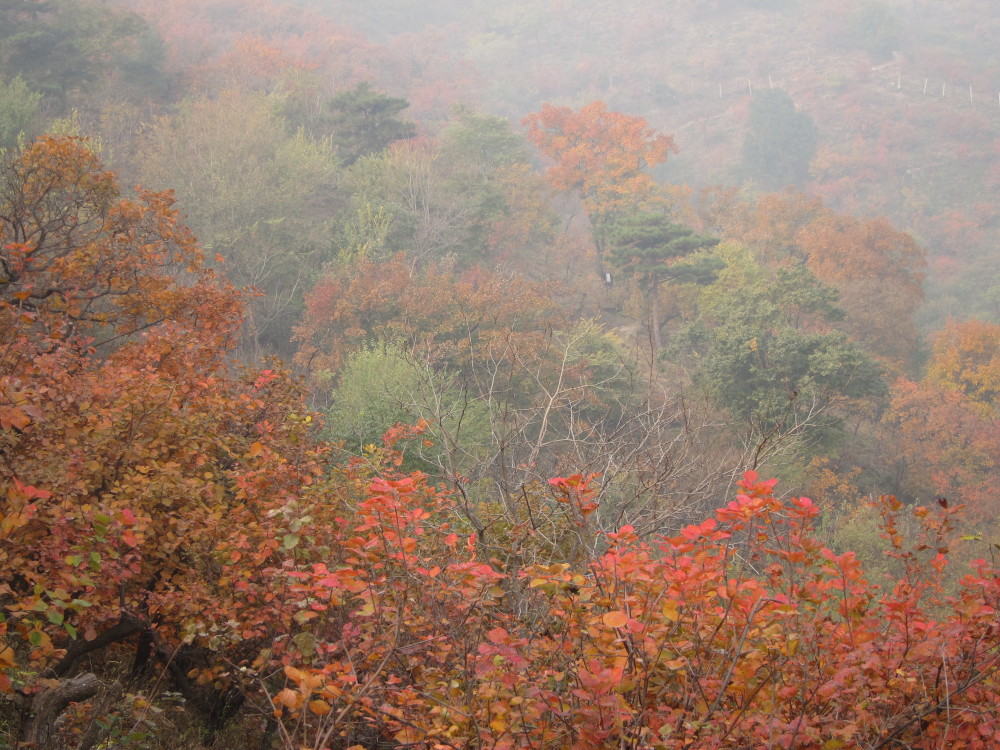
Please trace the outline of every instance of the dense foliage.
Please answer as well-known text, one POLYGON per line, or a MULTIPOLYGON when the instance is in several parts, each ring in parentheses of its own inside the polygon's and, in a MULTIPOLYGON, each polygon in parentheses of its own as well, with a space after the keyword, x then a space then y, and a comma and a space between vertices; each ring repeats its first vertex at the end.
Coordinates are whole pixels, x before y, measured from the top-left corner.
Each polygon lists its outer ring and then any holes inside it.
POLYGON ((1000 737, 996 483, 1000 469, 1000 312, 994 266, 995 208, 978 196, 998 184, 995 125, 976 107, 989 73, 960 66, 959 47, 986 59, 993 46, 954 19, 996 12, 964 0, 948 12, 862 0, 834 4, 575 0, 556 4, 275 0, 0 0, 0 748, 268 748, 326 750, 373 748, 990 748, 1000 737), (906 88, 912 58, 974 82, 962 104, 906 88))

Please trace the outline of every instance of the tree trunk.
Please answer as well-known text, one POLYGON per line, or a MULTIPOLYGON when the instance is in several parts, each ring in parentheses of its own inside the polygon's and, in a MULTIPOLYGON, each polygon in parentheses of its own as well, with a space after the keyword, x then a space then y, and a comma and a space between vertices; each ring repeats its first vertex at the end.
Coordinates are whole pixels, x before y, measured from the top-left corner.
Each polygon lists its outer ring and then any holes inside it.
POLYGON ((59 682, 58 686, 46 688, 35 694, 27 703, 27 709, 21 723, 20 739, 17 746, 18 750, 48 750, 53 747, 51 737, 56 721, 71 703, 86 700, 96 695, 100 686, 97 677, 90 672, 59 682))
POLYGON ((110 713, 121 698, 124 690, 120 682, 115 681, 102 692, 91 711, 90 723, 79 741, 77 750, 92 750, 104 739, 108 736, 109 732, 107 725, 99 721, 110 713))
POLYGON ((649 325, 651 329, 652 337, 653 357, 656 357, 662 346, 660 327, 661 325, 659 310, 658 293, 658 286, 654 284, 652 288, 651 297, 651 305, 649 325))

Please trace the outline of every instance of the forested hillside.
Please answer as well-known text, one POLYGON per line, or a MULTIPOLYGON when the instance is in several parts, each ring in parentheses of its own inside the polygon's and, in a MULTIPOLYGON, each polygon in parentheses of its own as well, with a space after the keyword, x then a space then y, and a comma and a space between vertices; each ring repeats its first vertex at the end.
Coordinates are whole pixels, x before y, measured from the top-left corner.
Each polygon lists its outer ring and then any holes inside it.
POLYGON ((1000 66, 995 49, 1000 13, 990 2, 727 0, 506 2, 306 0, 0 0, 0 748, 420 748, 992 748, 1000 739, 999 573, 1000 399, 1000 66))

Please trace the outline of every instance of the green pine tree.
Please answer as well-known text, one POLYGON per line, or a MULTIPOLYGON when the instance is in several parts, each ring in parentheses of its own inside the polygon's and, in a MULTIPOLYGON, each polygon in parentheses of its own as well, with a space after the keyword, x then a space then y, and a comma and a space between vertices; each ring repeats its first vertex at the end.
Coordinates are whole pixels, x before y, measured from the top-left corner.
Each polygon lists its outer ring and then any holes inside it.
POLYGON ((801 184, 809 179, 809 166, 817 150, 818 132, 815 124, 809 114, 797 110, 791 97, 783 91, 776 89, 756 93, 750 104, 747 132, 742 149, 743 168, 747 176, 755 180, 765 189, 776 190, 789 185, 801 184))
POLYGON ((648 324, 652 333, 654 350, 659 351, 662 345, 660 331, 664 323, 659 312, 658 291, 661 285, 683 283, 708 284, 715 280, 717 272, 725 265, 721 259, 699 251, 710 249, 719 243, 717 239, 694 234, 693 230, 673 222, 666 215, 650 212, 638 212, 620 217, 608 226, 606 234, 606 257, 609 265, 635 278, 648 301, 648 324))
POLYGON ((405 99, 393 97, 371 89, 368 83, 362 83, 354 88, 340 93, 328 102, 330 113, 328 122, 332 130, 332 140, 337 147, 345 166, 349 166, 362 157, 380 152, 393 142, 413 137, 417 132, 414 123, 397 118, 399 114, 410 105, 405 99))

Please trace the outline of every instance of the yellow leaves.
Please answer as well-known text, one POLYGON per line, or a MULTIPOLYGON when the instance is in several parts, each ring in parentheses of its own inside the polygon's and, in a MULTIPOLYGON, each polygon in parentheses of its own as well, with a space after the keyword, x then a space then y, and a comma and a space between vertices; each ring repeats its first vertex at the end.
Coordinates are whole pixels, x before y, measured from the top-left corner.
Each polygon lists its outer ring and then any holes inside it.
POLYGON ((13 666, 16 664, 15 653, 12 647, 7 646, 7 647, 0 649, 0 670, 2 670, 13 666))
POLYGON ((670 622, 677 622, 679 619, 679 603, 672 599, 666 599, 661 608, 662 617, 670 622))
POLYGON ((565 575, 569 569, 569 565, 564 563, 555 563, 548 565, 534 565, 530 571, 537 575, 529 579, 529 588, 534 588, 548 594, 560 593, 565 590, 567 585, 578 587, 584 583, 585 579, 578 575, 569 576, 565 575))
POLYGON ((11 513, 6 515, 0 515, 0 537, 6 538, 14 531, 25 526, 31 518, 31 514, 27 509, 24 511, 11 513))
POLYGON ((669 670, 678 671, 684 669, 687 665, 687 660, 680 656, 679 658, 659 660, 657 662, 669 670))
POLYGON ((498 735, 503 733, 509 728, 509 724, 503 716, 499 715, 495 715, 491 719, 489 723, 490 728, 498 735))
POLYGON ((283 670, 286 678, 296 684, 300 684, 307 680, 308 676, 306 672, 290 665, 286 665, 283 670))
MULTIPOLYGON (((4 199, 16 203, 25 234, 39 239, 29 250, 33 263, 23 268, 10 295, 23 298, 32 289, 52 290, 34 302, 41 321, 86 318, 125 333, 144 328, 148 322, 166 317, 177 320, 196 306, 206 315, 197 317, 202 330, 211 330, 218 321, 210 319, 224 307, 211 304, 221 300, 207 284, 192 292, 203 280, 200 257, 192 234, 179 223, 168 195, 141 191, 135 200, 122 199, 113 174, 104 170, 98 159, 83 140, 66 137, 43 137, 21 151, 17 158, 6 166, 4 199), (179 273, 189 267, 199 279, 186 287, 178 283, 179 273), (99 275, 101 284, 91 283, 99 275)), ((236 303, 235 289, 224 294, 236 303)), ((227 315, 237 312, 231 305, 227 315)))
POLYGON ((19 408, 0 405, 0 429, 9 429, 13 428, 17 430, 22 431, 28 427, 31 423, 31 419, 23 410, 19 408))
POLYGON ((678 150, 671 137, 658 133, 643 119, 608 110, 604 102, 594 101, 575 112, 567 107, 556 107, 546 103, 539 112, 527 116, 523 122, 529 126, 528 138, 544 153, 556 159, 557 163, 547 171, 546 178, 556 190, 575 189, 579 192, 592 216, 606 215, 635 201, 652 198, 659 191, 656 181, 643 170, 666 160, 670 152, 678 150))
POLYGON ((37 658, 38 655, 47 655, 51 654, 53 650, 53 646, 51 638, 45 631, 41 630, 41 623, 36 623, 34 628, 27 633, 27 639, 37 650, 32 654, 32 658, 37 658))
POLYGON ((31 392, 22 388, 18 379, 7 376, 0 377, 0 429, 15 429, 21 432, 31 424, 33 415, 36 419, 41 416, 39 410, 28 401, 31 392))
POLYGON ((294 711, 298 709, 302 703, 302 698, 299 693, 288 688, 283 688, 273 699, 275 704, 279 704, 294 711))
POLYGON ((624 677, 614 688, 614 692, 622 694, 635 690, 638 685, 637 681, 631 677, 624 677))
POLYGON ((290 665, 285 665, 284 670, 285 677, 298 688, 285 687, 273 696, 272 701, 276 709, 276 715, 280 715, 281 708, 287 709, 294 715, 298 714, 304 707, 312 714, 318 716, 325 716, 333 710, 327 699, 337 695, 332 686, 327 686, 324 674, 310 670, 303 670, 290 665), (318 695, 322 697, 312 697, 318 695))
POLYGON ((603 615, 602 620, 605 626, 612 628, 620 628, 625 627, 629 620, 628 615, 622 611, 612 611, 603 615))
POLYGON ((330 713, 332 709, 330 705, 326 700, 316 699, 309 702, 308 707, 311 713, 322 716, 330 713))
POLYGON ((982 412, 988 415, 1000 389, 1000 325, 973 319, 964 321, 949 321, 935 336, 933 347, 933 358, 928 369, 927 382, 963 393, 983 408, 982 412))
POLYGON ((259 441, 251 444, 247 455, 251 458, 256 458, 263 454, 264 450, 264 445, 259 441))

